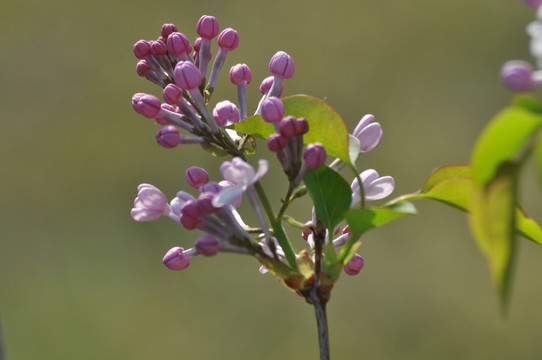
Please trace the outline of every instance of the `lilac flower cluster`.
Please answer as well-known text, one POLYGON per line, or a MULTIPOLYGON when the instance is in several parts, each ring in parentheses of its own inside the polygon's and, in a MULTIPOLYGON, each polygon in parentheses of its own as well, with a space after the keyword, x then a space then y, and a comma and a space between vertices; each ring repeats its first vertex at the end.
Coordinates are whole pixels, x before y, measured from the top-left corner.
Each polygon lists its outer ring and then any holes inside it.
POLYGON ((528 62, 521 60, 511 60, 506 62, 501 69, 501 78, 504 84, 511 90, 515 92, 527 92, 531 91, 536 87, 542 85, 542 0, 523 0, 528 6, 536 10, 536 19, 527 26, 526 31, 530 38, 530 52, 536 63, 536 69, 528 62))
MULTIPOLYGON (((234 159, 222 163, 220 170, 222 180, 218 182, 211 181, 206 170, 196 166, 188 168, 184 176, 189 185, 197 191, 196 195, 180 190, 171 201, 154 185, 140 184, 131 214, 135 221, 153 221, 163 216, 167 216, 188 230, 200 229, 203 233, 191 248, 175 247, 167 252, 162 261, 169 269, 182 270, 188 267, 192 258, 198 255, 213 256, 220 252, 251 254, 262 263, 261 272, 271 271, 284 279, 294 271, 296 259, 288 258, 290 243, 281 242, 277 235, 281 228, 282 216, 295 191, 303 187, 302 181, 310 171, 325 165, 328 156, 322 143, 304 144, 304 137, 309 131, 309 123, 306 119, 285 115, 285 105, 280 98, 285 81, 293 76, 295 69, 293 58, 281 50, 271 58, 269 65, 271 76, 261 81, 260 90, 262 95, 255 112, 266 122, 274 125, 275 133, 267 138, 267 146, 275 154, 291 186, 277 217, 273 212, 259 181, 270 170, 267 160, 259 160, 257 170, 246 161, 245 146, 250 137, 224 128, 248 118, 247 86, 252 80, 251 69, 245 64, 237 64, 230 69, 229 76, 231 83, 237 87, 238 105, 228 100, 219 101, 211 112, 208 105, 228 52, 235 50, 239 43, 238 33, 230 27, 220 32, 217 19, 212 16, 202 16, 195 27, 199 37, 193 44, 172 24, 163 25, 160 37, 154 41, 139 40, 134 46, 134 53, 139 60, 136 67, 137 73, 161 88, 164 102, 154 95, 138 93, 132 97, 132 106, 136 112, 164 126, 156 134, 156 142, 165 148, 174 148, 181 144, 198 144, 212 153, 230 154, 234 159), (244 194, 247 198, 259 222, 257 228, 246 225, 237 210, 244 194), (217 37, 219 49, 213 61, 210 74, 207 80, 208 66, 212 58, 211 47, 213 38, 217 37)), ((352 182, 352 208, 362 201, 382 200, 394 190, 393 177, 380 175, 371 169, 360 173, 362 192, 358 179, 352 182)), ((382 128, 371 114, 362 118, 350 138, 359 143, 359 154, 368 153, 379 144, 383 135, 382 128)), ((336 246, 343 246, 351 236, 347 226, 342 230, 342 234, 333 239, 341 230, 338 226, 331 235, 326 229, 326 241, 336 246)), ((312 220, 298 227, 309 245, 314 248, 316 219, 313 212, 312 220)), ((361 255, 355 254, 343 268, 348 275, 356 275, 364 265, 361 255)), ((336 159, 329 167, 339 170, 341 163, 336 159)), ((304 256, 302 251, 296 257, 304 256)))

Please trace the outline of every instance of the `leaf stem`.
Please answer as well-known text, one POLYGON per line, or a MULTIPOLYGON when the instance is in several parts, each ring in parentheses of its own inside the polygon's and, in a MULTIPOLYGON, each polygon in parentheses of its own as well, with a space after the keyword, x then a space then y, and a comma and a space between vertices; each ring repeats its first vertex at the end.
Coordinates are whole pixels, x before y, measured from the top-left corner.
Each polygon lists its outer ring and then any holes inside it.
POLYGON ((264 190, 259 181, 254 184, 254 188, 258 194, 260 200, 270 222, 274 232, 274 235, 282 248, 290 266, 294 271, 297 271, 296 256, 292 246, 281 223, 277 221, 274 212, 266 195, 264 190))

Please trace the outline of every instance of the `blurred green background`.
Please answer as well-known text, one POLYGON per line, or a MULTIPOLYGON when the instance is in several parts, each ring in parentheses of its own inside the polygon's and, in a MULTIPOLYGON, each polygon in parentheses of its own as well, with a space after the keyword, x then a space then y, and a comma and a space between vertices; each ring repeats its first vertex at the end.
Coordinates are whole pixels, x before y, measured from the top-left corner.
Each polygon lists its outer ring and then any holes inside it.
MULTIPOLYGON (((291 0, 263 1, 127 1, 7 0, 2 3, 0 15, 0 93, 3 112, 0 135, 2 182, 0 261, 0 318, 9 359, 317 359, 316 329, 311 307, 268 275, 259 275, 257 262, 251 258, 231 255, 195 259, 185 272, 168 271, 160 260, 171 246, 190 247, 199 234, 187 231, 165 218, 153 223, 135 223, 129 216, 137 185, 146 181, 159 187, 171 198, 179 190, 188 188, 183 175, 187 166, 202 165, 217 179, 220 159, 212 158, 193 145, 166 151, 154 142, 157 125, 133 112, 130 101, 133 92, 159 93, 159 89, 136 75, 132 46, 138 39, 156 39, 163 23, 172 22, 193 40, 196 22, 202 14, 216 15, 222 28, 232 27, 240 31, 240 47, 229 55, 224 69, 242 61, 252 67, 253 81, 249 89, 250 108, 257 106, 259 81, 268 75, 268 60, 278 49, 290 53, 296 62, 296 75, 285 84, 285 95, 303 93, 323 98, 342 114, 351 130, 364 113, 373 113, 384 128, 385 138, 378 148, 358 161, 359 168, 373 168, 396 179, 396 195, 418 190, 431 170, 442 164, 467 162, 473 143, 488 120, 511 101, 512 95, 501 86, 498 75, 502 62, 514 58, 530 60, 525 26, 535 15, 518 0, 311 1, 291 0)), ((420 215, 368 233, 361 250, 367 265, 358 277, 341 276, 328 307, 333 359, 541 359, 542 249, 521 238, 511 306, 507 321, 500 320, 498 303, 484 259, 469 235, 465 215, 436 203, 417 203, 420 215)), ((525 169, 522 202, 532 217, 542 221, 541 195, 532 170, 525 169)), ((276 161, 269 156, 276 169, 262 180, 274 200, 285 192, 276 161)), ((236 99, 236 91, 223 70, 212 102, 236 99)), ((293 208, 296 218, 310 218, 306 201, 293 208)))

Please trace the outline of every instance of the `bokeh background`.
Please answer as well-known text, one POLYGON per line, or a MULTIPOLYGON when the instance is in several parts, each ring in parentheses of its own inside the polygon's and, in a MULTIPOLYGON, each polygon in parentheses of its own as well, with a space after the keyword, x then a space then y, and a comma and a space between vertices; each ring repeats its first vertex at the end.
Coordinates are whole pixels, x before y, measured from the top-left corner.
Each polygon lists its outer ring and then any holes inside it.
MULTIPOLYGON (((359 168, 373 168, 396 179, 396 195, 418 190, 431 170, 443 164, 468 162, 471 146, 488 120, 511 101, 512 95, 501 86, 498 75, 502 62, 514 58, 529 60, 525 27, 535 14, 519 0, 415 0, 390 2, 378 0, 178 1, 72 0, 9 0, 2 2, 0 14, 0 100, 2 111, 0 138, 1 167, 0 320, 9 359, 311 359, 317 358, 316 328, 311 307, 268 275, 259 275, 257 262, 251 258, 231 255, 194 259, 187 271, 173 272, 164 267, 160 258, 172 246, 190 247, 199 234, 187 231, 165 218, 153 223, 136 223, 128 216, 139 183, 148 182, 160 187, 169 197, 187 187, 183 171, 191 165, 205 166, 216 180, 220 161, 192 146, 168 150, 158 147, 153 137, 159 126, 133 112, 130 101, 133 92, 159 93, 159 89, 136 75, 132 46, 138 39, 156 39, 163 23, 174 23, 193 40, 196 22, 202 14, 216 15, 222 28, 232 27, 240 31, 240 47, 228 56, 225 69, 242 61, 252 67, 253 81, 249 89, 250 108, 257 106, 259 81, 268 75, 267 62, 277 50, 287 51, 296 61, 296 75, 286 83, 284 95, 303 93, 324 99, 342 114, 351 130, 364 113, 373 113, 384 128, 385 138, 378 148, 358 161, 359 168)), ((500 317, 498 303, 485 262, 469 234, 465 215, 440 204, 418 202, 419 215, 370 232, 364 239, 365 269, 356 277, 341 276, 328 307, 333 358, 342 359, 541 359, 540 328, 542 324, 542 248, 521 239, 510 311, 505 321, 500 317)), ((531 217, 542 221, 541 195, 531 169, 524 170, 522 200, 531 217)), ((262 180, 275 204, 285 189, 276 161, 264 151, 276 168, 262 180)), ((236 98, 236 91, 223 70, 212 102, 236 98)), ((307 202, 292 207, 292 214, 302 220, 309 218, 307 202)), ((246 221, 253 221, 246 203, 246 221)))

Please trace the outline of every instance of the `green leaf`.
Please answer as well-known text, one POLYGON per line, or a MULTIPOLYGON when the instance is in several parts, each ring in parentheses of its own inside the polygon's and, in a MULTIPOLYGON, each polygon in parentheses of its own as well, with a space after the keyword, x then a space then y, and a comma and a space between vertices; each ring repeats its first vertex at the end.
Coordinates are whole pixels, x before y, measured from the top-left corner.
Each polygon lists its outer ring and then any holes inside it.
POLYGON ((541 130, 538 134, 537 141, 534 148, 534 154, 536 159, 536 163, 540 184, 542 187, 542 132, 541 130))
POLYGON ((416 214, 416 208, 410 203, 406 202, 403 202, 378 208, 370 209, 361 209, 348 211, 345 215, 351 234, 349 239, 342 249, 339 255, 339 261, 344 261, 351 253, 351 248, 357 241, 362 234, 373 228, 379 227, 404 216, 416 214))
MULTIPOLYGON (((467 165, 448 165, 436 169, 428 178, 421 192, 404 195, 389 202, 390 204, 406 201, 421 199, 432 199, 452 206, 466 212, 470 212, 470 205, 473 193, 474 182, 471 175, 470 167, 467 165)), ((515 229, 518 234, 541 245, 542 245, 542 230, 536 222, 528 217, 526 213, 518 206, 516 206, 516 224, 515 229)))
POLYGON ((508 162, 504 162, 497 170, 495 177, 483 187, 474 187, 473 197, 472 197, 469 220, 472 231, 480 248, 488 259, 493 279, 501 297, 503 305, 507 304, 511 281, 512 268, 515 251, 515 231, 516 184, 519 165, 508 162))
MULTIPOLYGON (((344 121, 340 115, 330 106, 322 100, 312 97, 304 95, 296 95, 281 99, 285 107, 285 116, 289 115, 297 117, 302 117, 306 119, 309 125, 309 131, 303 138, 305 144, 320 142, 325 148, 327 153, 332 156, 336 157, 349 164, 351 163, 349 158, 348 145, 348 130, 344 121)), ((259 114, 248 118, 230 127, 240 132, 260 137, 265 139, 275 132, 274 124, 266 123, 259 114)))
POLYGON ((433 171, 428 178, 425 183, 421 191, 422 192, 426 192, 430 189, 436 184, 445 179, 452 177, 465 177, 472 178, 472 168, 468 165, 446 165, 438 168, 433 171))
POLYGON ((542 104, 541 104, 533 97, 529 95, 518 95, 514 100, 513 105, 516 107, 522 108, 529 111, 537 113, 542 113, 542 104))
POLYGON ((352 193, 349 184, 336 172, 326 166, 321 166, 320 168, 310 171, 305 177, 304 182, 313 201, 316 213, 318 217, 330 231, 333 231, 334 227, 344 219, 344 213, 349 209, 352 199, 352 193))
POLYGON ((504 110, 495 117, 486 127, 476 143, 472 154, 471 161, 474 179, 477 185, 483 185, 489 182, 494 176, 500 164, 506 161, 511 161, 521 148, 526 144, 533 134, 542 124, 542 114, 537 113, 527 110, 523 106, 510 107, 504 110))

